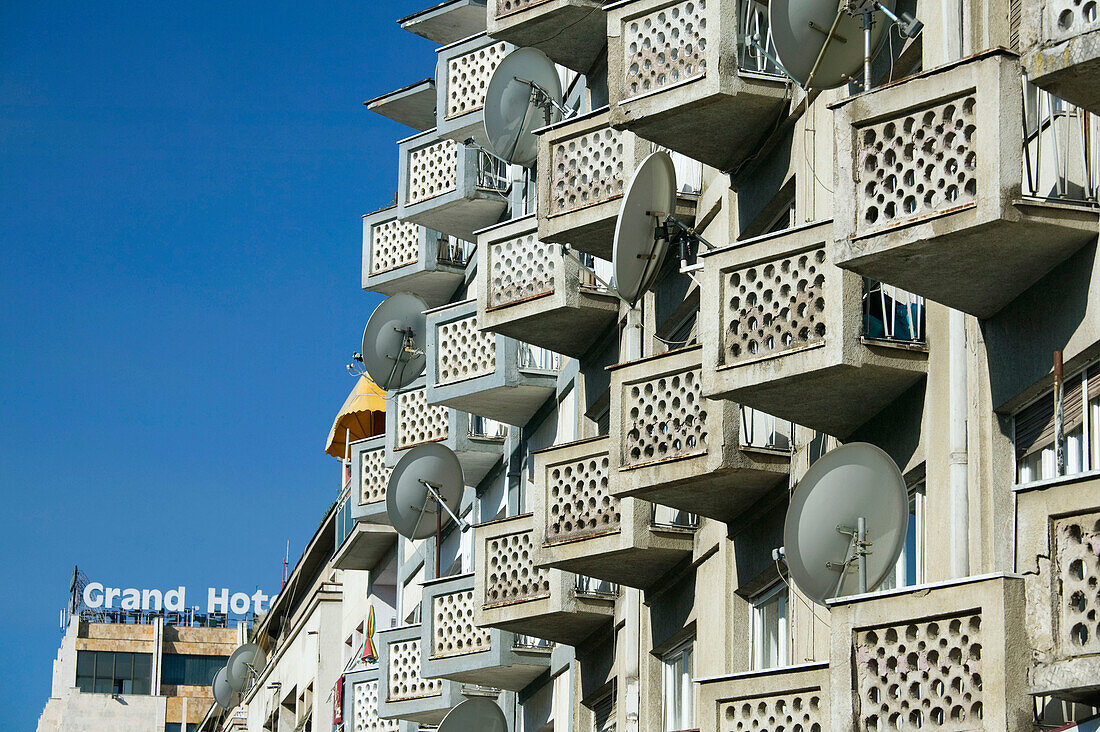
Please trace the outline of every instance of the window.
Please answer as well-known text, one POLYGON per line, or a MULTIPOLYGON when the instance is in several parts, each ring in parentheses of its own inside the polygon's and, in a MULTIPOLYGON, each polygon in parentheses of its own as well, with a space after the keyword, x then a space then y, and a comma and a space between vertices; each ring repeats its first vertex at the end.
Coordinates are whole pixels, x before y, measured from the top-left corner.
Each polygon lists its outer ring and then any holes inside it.
POLYGON ((788 665, 788 592, 786 584, 781 581, 758 596, 753 602, 752 630, 753 668, 759 670, 788 665))
POLYGON ((694 728, 694 699, 692 681, 695 638, 692 638, 663 657, 663 698, 664 732, 677 732, 694 728))
POLYGON ((170 723, 166 723, 164 727, 165 732, 196 732, 199 728, 199 723, 186 723, 185 727, 181 729, 181 722, 172 722, 170 723))
POLYGON ((400 609, 402 622, 407 625, 419 624, 421 615, 422 584, 425 580, 425 570, 424 565, 420 564, 412 575, 402 586, 400 609))
POLYGON ((925 524, 924 520, 925 490, 924 484, 922 483, 910 490, 908 523, 905 546, 894 569, 880 586, 879 590, 887 590, 919 584, 924 581, 924 540, 925 524))
POLYGON ((216 656, 167 653, 163 655, 161 678, 161 683, 165 685, 183 685, 206 686, 211 684, 217 671, 226 665, 228 657, 224 656, 216 656))
MULTIPOLYGON (((1072 475, 1087 471, 1100 469, 1100 377, 1100 366, 1094 365, 1091 369, 1066 378, 1063 388, 1062 410, 1065 457, 1064 475, 1072 475)), ((1014 416, 1017 480, 1021 484, 1058 477, 1055 449, 1055 409, 1053 392, 1049 391, 1014 416)))
POLYGON ((76 685, 82 693, 95 693, 149 695, 151 688, 152 654, 104 651, 83 651, 78 651, 76 685))

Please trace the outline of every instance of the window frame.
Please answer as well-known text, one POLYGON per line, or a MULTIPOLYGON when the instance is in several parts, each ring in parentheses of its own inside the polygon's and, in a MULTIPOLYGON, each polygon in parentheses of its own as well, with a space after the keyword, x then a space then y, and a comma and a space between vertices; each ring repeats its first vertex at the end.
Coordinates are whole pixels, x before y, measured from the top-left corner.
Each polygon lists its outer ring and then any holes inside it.
POLYGON ((662 706, 662 732, 684 732, 695 729, 694 689, 693 682, 696 645, 697 636, 693 635, 666 652, 661 654, 662 682, 661 702, 662 706), (678 710, 669 705, 678 701, 678 710), (671 684, 675 681, 678 686, 674 689, 671 684))
POLYGON ((1057 434, 1050 446, 1044 446, 1032 454, 1027 462, 1037 461, 1038 467, 1037 474, 1029 474, 1025 481, 1020 473, 1026 465, 1020 460, 1018 444, 1017 423, 1022 414, 1044 400, 1053 400, 1053 386, 1042 390, 1040 394, 1012 412, 1012 455, 1013 485, 1018 486, 1045 481, 1072 477, 1100 470, 1100 401, 1093 405, 1100 395, 1091 393, 1089 387, 1089 374, 1100 367, 1097 362, 1090 362, 1063 379, 1063 397, 1075 380, 1080 380, 1081 396, 1081 425, 1072 431, 1063 433, 1066 450, 1066 473, 1057 476, 1056 454, 1057 434), (1080 440, 1080 447, 1074 454, 1070 449, 1070 440, 1080 440), (1075 454, 1079 454, 1080 463, 1075 470, 1070 467, 1075 454))
POLYGON ((751 651, 752 669, 759 671, 790 666, 790 604, 791 592, 783 577, 752 597, 751 604, 752 615, 751 620, 751 651), (780 602, 780 620, 776 634, 776 665, 764 665, 764 610, 775 598, 780 602))

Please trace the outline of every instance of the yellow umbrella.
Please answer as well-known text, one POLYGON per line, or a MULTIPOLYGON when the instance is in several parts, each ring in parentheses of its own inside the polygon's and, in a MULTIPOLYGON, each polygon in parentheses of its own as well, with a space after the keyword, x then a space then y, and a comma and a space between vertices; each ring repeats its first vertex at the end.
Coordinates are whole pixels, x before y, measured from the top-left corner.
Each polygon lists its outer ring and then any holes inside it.
POLYGON ((367 376, 362 376, 345 401, 329 433, 325 450, 327 454, 340 458, 345 456, 346 440, 350 432, 350 440, 354 441, 382 434, 385 428, 386 392, 379 387, 367 376))

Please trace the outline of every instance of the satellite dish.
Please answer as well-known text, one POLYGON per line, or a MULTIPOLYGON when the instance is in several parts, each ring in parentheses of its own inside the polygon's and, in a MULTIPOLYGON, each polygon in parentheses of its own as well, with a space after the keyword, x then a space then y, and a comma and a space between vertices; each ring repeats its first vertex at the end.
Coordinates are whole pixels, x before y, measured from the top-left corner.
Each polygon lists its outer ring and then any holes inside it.
POLYGON ((437 728, 437 732, 508 732, 507 720, 503 712, 498 705, 488 698, 470 698, 454 707, 446 716, 437 728))
POLYGON ((226 665, 225 679, 231 689, 237 692, 242 692, 247 686, 249 680, 266 664, 266 657, 263 651, 258 645, 251 643, 246 643, 237 648, 231 655, 226 665))
POLYGON ((560 78, 553 62, 540 50, 533 48, 520 48, 511 52, 498 64, 487 86, 484 107, 484 126, 489 145, 497 156, 509 162, 527 167, 534 163, 537 157, 537 139, 533 133, 535 129, 559 121, 563 114, 563 92, 560 78))
POLYGON ((453 451, 440 443, 428 443, 410 449, 398 462, 392 471, 387 486, 387 510, 391 524, 398 533, 409 539, 422 539, 434 534, 437 528, 437 515, 441 510, 465 530, 469 527, 456 516, 464 489, 464 481, 461 464, 453 451))
POLYGON ((674 214, 677 190, 675 169, 672 159, 666 152, 658 151, 646 157, 635 172, 623 198, 617 220, 613 248, 613 264, 616 292, 632 306, 650 288, 660 268, 669 245, 669 236, 665 221, 674 214))
POLYGON ((784 525, 784 547, 791 576, 800 589, 819 604, 839 596, 874 590, 884 581, 896 564, 904 547, 908 523, 908 493, 901 473, 894 461, 878 447, 864 443, 852 443, 827 453, 812 465, 794 492, 784 525), (857 542, 861 526, 865 527, 862 548, 857 542))
POLYGON ((222 667, 216 674, 211 684, 212 694, 217 704, 225 710, 233 709, 239 702, 239 693, 230 686, 227 680, 227 667, 222 667))
POLYGON ((779 61, 792 78, 805 88, 826 89, 838 87, 861 76, 865 51, 862 12, 873 13, 874 22, 870 34, 872 57, 883 43, 896 0, 840 2, 836 0, 772 0, 769 4, 769 23, 771 36, 779 61))
POLYGON ((429 308, 422 299, 410 293, 398 293, 384 300, 372 313, 364 330, 361 352, 365 369, 375 383, 385 390, 403 388, 421 375, 425 365, 426 319, 423 312, 429 308))

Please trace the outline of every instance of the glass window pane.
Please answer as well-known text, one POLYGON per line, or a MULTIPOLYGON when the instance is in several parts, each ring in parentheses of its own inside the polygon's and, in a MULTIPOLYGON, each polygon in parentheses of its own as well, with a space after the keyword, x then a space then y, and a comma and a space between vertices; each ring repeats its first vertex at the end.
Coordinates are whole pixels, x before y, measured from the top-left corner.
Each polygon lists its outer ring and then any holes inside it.
POLYGON ((78 651, 76 671, 78 676, 94 676, 95 656, 95 651, 78 651))
POLYGON ((99 680, 113 680, 114 654, 113 652, 100 651, 96 653, 95 676, 97 680, 97 686, 99 680))

